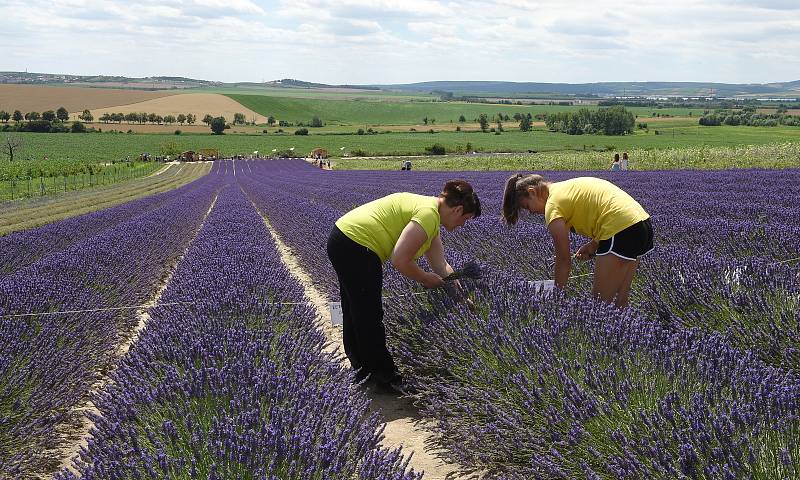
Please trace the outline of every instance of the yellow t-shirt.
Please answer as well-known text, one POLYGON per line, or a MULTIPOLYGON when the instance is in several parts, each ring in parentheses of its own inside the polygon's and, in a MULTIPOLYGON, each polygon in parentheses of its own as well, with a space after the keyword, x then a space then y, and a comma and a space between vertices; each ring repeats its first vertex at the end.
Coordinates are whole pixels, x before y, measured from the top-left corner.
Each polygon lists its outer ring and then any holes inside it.
POLYGON ((549 197, 545 205, 545 221, 547 225, 555 219, 561 218, 577 233, 598 241, 606 240, 623 230, 650 217, 640 204, 624 191, 610 182, 602 179, 590 177, 580 177, 551 184, 549 188, 549 197))
POLYGON ((336 225, 347 237, 376 253, 383 263, 390 258, 400 234, 411 220, 417 223, 427 232, 427 240, 414 256, 415 259, 423 255, 430 247, 431 241, 439 234, 440 220, 436 197, 426 196, 403 192, 391 194, 360 206, 347 213, 337 220, 336 225))

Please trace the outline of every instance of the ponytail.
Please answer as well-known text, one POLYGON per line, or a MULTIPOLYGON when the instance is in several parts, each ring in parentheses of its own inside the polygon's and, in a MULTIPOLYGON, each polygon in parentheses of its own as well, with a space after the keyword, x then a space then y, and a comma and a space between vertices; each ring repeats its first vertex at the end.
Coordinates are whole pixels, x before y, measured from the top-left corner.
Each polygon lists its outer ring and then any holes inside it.
POLYGON ((518 220, 519 216, 519 199, 528 195, 528 187, 534 187, 538 190, 542 187, 546 187, 544 177, 534 174, 527 175, 519 174, 514 174, 506 182, 503 198, 502 215, 505 222, 511 225, 515 224, 518 220))

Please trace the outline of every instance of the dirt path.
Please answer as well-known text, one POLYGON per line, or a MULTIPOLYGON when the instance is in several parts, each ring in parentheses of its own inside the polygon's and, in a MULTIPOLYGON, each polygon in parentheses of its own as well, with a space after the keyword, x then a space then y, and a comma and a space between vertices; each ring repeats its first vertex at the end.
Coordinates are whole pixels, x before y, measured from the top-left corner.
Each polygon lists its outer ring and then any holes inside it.
MULTIPOLYGON (((391 448, 402 447, 405 455, 413 454, 409 466, 419 472, 424 471, 425 480, 442 480, 455 477, 458 467, 444 462, 436 456, 435 452, 426 446, 426 441, 432 436, 426 428, 431 423, 420 416, 418 411, 412 404, 410 400, 369 391, 372 411, 380 411, 386 424, 382 445, 391 448)), ((326 350, 339 353, 341 361, 349 368, 347 361, 342 353, 342 327, 331 325, 328 303, 323 294, 315 288, 310 276, 301 267, 294 253, 282 241, 271 226, 267 217, 254 205, 261 215, 277 246, 282 259, 292 274, 304 287, 306 296, 317 310, 318 324, 329 341, 326 350)))
MULTIPOLYGON (((111 374, 118 363, 125 356, 136 341, 147 323, 150 319, 149 308, 157 304, 163 292, 168 285, 178 265, 192 244, 197 234, 201 231, 206 219, 215 205, 219 192, 217 192, 200 224, 193 234, 183 253, 174 259, 164 275, 154 296, 136 312, 138 323, 127 335, 127 339, 119 345, 114 353, 112 368, 95 383, 90 391, 89 397, 100 391, 109 383, 111 374)), ((90 412, 99 415, 99 411, 91 399, 87 399, 83 404, 75 407, 70 413, 70 417, 77 418, 79 423, 68 426, 62 437, 73 441, 70 445, 57 451, 56 455, 61 459, 57 470, 66 468, 75 473, 79 473, 73 468, 72 459, 79 454, 81 449, 87 447, 90 436, 90 431, 94 424, 86 414, 90 412)), ((41 476, 40 478, 52 478, 52 476, 41 476)))

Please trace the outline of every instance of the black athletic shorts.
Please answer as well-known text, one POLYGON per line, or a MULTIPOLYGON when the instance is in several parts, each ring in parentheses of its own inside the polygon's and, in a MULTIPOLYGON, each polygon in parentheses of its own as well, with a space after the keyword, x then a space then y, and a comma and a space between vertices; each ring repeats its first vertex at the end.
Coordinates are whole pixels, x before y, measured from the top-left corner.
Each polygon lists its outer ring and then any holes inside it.
POLYGON ((617 233, 609 239, 600 241, 596 255, 601 256, 610 253, 627 260, 636 260, 638 257, 646 254, 653 250, 653 228, 649 218, 633 225, 617 233))

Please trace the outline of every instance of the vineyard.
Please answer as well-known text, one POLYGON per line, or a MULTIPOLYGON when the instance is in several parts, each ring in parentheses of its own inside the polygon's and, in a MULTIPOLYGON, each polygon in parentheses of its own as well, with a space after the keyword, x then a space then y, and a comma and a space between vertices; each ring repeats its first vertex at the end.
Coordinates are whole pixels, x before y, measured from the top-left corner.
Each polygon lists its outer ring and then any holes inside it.
MULTIPOLYGON (((370 399, 328 344, 304 288, 283 262, 270 230, 285 243, 328 301, 337 301, 339 289, 324 247, 334 220, 357 205, 399 190, 436 196, 446 180, 459 177, 470 181, 481 198, 484 214, 453 233, 441 232, 449 262, 455 267, 477 260, 484 275, 464 285, 476 308, 455 302, 442 291, 426 291, 386 265, 384 300, 389 346, 402 372, 415 389, 414 400, 432 426, 433 446, 464 475, 490 479, 767 479, 800 477, 800 170, 588 172, 614 182, 635 197, 652 216, 657 249, 644 258, 633 286, 630 309, 620 310, 590 299, 592 263, 575 265, 572 282, 564 292, 541 293, 529 282, 552 278, 553 245, 540 217, 528 216, 511 230, 500 221, 501 191, 509 172, 322 171, 300 160, 217 161, 209 174, 179 188, 0 239, 0 478, 29 478, 55 474, 56 479, 157 478, 186 479, 421 479, 426 474, 410 467, 407 452, 383 446, 381 418, 370 410, 370 399)), ((556 171, 545 174, 554 182, 588 173, 556 171)), ((583 242, 573 235, 572 251, 583 242)))

